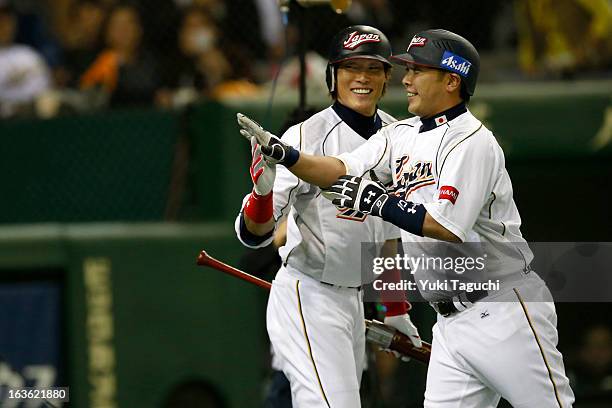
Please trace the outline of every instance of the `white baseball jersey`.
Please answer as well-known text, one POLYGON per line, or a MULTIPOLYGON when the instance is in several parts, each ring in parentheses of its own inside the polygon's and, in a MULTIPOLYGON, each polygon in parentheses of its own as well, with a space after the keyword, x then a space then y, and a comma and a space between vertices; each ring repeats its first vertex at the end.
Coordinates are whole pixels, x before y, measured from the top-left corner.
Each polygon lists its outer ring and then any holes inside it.
MULTIPOLYGON (((433 331, 432 352, 428 370, 424 408, 439 408, 496 407, 502 395, 515 407, 571 407, 574 399, 557 344, 556 315, 551 296, 542 279, 528 268, 533 256, 520 232, 520 217, 514 201, 511 183, 505 167, 503 152, 491 132, 460 104, 429 120, 414 118, 394 123, 382 129, 354 152, 338 155, 352 175, 362 175, 371 168, 386 181, 393 181, 396 194, 403 199, 422 204, 434 219, 465 242, 486 243, 490 257, 486 263, 488 278, 502 281, 501 290, 449 317, 439 316, 433 331)), ((416 236, 402 230, 402 241, 409 244, 407 250, 417 254, 431 250, 434 240, 416 236)), ((451 295, 446 290, 420 290, 427 301, 448 300, 451 295)), ((417 280, 441 278, 428 270, 420 269, 414 274, 417 280)))
MULTIPOLYGON (((520 231, 521 220, 513 198, 512 186, 505 165, 503 151, 490 131, 468 111, 455 111, 458 116, 448 121, 444 114, 434 127, 420 132, 423 122, 417 117, 396 122, 382 129, 357 150, 337 156, 344 162, 349 174, 361 176, 373 168, 383 183, 393 182, 395 194, 405 200, 423 204, 430 215, 439 223, 465 242, 487 243, 487 279, 510 280, 518 272, 527 268, 533 256, 520 231), (509 247, 515 248, 516 252, 510 255, 500 251, 509 247)), ((417 236, 401 230, 403 244, 408 244, 407 249, 416 254, 428 254, 437 240, 417 236)), ((449 294, 443 291, 426 291, 422 293, 427 300, 449 299, 449 294)), ((432 272, 416 267, 415 279, 424 278, 421 274, 432 272)), ((429 275, 429 279, 438 277, 429 275)))
MULTIPOLYGON (((399 229, 375 217, 366 216, 354 211, 340 211, 321 195, 321 190, 300 180, 282 166, 278 166, 273 191, 274 220, 287 216, 287 242, 280 250, 283 263, 273 282, 268 302, 266 318, 268 333, 272 344, 275 368, 282 370, 290 381, 293 407, 322 407, 355 408, 360 406, 359 388, 365 361, 365 329, 362 292, 354 287, 362 286, 361 265, 361 242, 372 242, 399 237, 399 229)), ((323 110, 304 122, 289 129, 282 137, 283 141, 304 152, 319 155, 341 154, 357 148, 382 125, 390 123, 395 119, 381 111, 371 122, 337 103, 332 107, 323 110)), ((236 219, 236 232, 243 244, 250 246, 241 235, 241 215, 236 219)), ((270 244, 270 237, 254 247, 270 244)))
MULTIPOLYGON (((363 285, 361 274, 361 242, 383 242, 387 239, 399 238, 400 234, 398 228, 375 217, 368 216, 353 210, 340 211, 321 195, 321 189, 299 179, 283 166, 278 166, 273 190, 274 216, 276 220, 288 215, 286 245, 278 250, 284 265, 312 277, 316 280, 341 286, 354 287, 363 285)), ((367 141, 348 125, 330 106, 302 123, 292 127, 283 135, 282 140, 302 152, 315 155, 335 155, 352 151, 367 141)), ((378 109, 378 114, 384 126, 395 121, 393 117, 378 109)), ((238 217, 235 226, 238 237, 244 245, 249 246, 240 235, 238 217)), ((271 242, 271 238, 254 247, 266 246, 271 242)))

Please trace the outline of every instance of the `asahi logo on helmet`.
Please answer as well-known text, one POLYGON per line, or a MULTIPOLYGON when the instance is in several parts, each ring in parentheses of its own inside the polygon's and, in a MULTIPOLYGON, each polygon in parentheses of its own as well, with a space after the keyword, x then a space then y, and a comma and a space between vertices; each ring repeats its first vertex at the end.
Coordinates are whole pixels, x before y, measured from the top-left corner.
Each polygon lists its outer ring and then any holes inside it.
POLYGON ((411 47, 416 46, 416 47, 420 47, 424 46, 427 40, 427 38, 422 37, 418 36, 414 36, 411 41, 407 48, 407 52, 409 51, 411 47))
POLYGON ((365 43, 376 43, 381 42, 380 36, 378 34, 366 33, 360 33, 357 31, 353 31, 355 32, 350 33, 348 37, 343 44, 345 49, 353 50, 354 49, 365 43))
POLYGON ((457 73, 463 77, 467 77, 472 64, 467 60, 449 51, 445 51, 443 55, 440 63, 440 67, 447 70, 457 73))

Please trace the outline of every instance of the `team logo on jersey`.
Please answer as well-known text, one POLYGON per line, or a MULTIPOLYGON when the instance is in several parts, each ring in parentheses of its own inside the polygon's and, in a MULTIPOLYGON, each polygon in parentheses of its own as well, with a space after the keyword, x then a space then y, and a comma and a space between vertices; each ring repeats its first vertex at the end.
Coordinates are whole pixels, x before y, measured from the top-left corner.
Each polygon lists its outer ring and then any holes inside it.
POLYGON ((342 43, 345 49, 353 50, 361 45, 365 43, 377 43, 381 42, 380 36, 378 34, 366 33, 360 33, 357 31, 353 31, 355 32, 350 33, 347 39, 342 43))
POLYGON ((409 51, 411 47, 415 46, 416 47, 420 47, 424 46, 427 40, 427 38, 422 37, 418 36, 414 36, 411 41, 407 48, 407 52, 409 51))
POLYGON ((467 77, 472 64, 472 63, 465 59, 449 51, 445 51, 443 55, 440 63, 440 67, 449 70, 458 74, 464 77, 467 77))
POLYGON ((459 193, 459 192, 455 187, 451 186, 442 186, 439 191, 439 195, 438 199, 440 200, 444 199, 448 200, 454 205, 458 197, 459 193))
POLYGON ((429 185, 434 184, 435 182, 432 170, 432 161, 420 161, 413 163, 409 163, 409 156, 404 156, 395 160, 395 173, 397 181, 397 187, 394 194, 407 200, 411 193, 419 188, 429 185))
POLYGON ((362 222, 367 218, 367 214, 358 211, 354 209, 344 207, 340 207, 342 208, 339 208, 339 213, 335 216, 338 218, 355 221, 362 222))

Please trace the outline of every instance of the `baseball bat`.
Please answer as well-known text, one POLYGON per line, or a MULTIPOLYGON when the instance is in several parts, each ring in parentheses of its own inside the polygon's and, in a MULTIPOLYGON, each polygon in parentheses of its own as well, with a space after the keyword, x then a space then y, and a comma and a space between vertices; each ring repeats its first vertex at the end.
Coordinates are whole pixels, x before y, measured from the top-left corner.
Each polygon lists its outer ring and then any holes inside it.
POLYGON ((385 349, 389 349, 397 352, 404 356, 412 358, 423 363, 428 364, 430 359, 431 347, 429 343, 422 341, 422 347, 418 348, 414 346, 409 337, 394 328, 376 320, 366 320, 366 339, 372 343, 376 344, 385 349))
POLYGON ((243 280, 245 280, 262 288, 269 290, 271 289, 271 283, 224 263, 212 257, 204 250, 202 250, 197 259, 197 265, 202 266, 208 266, 243 280))
MULTIPOLYGON (((421 348, 415 347, 408 336, 400 332, 396 329, 376 320, 365 320, 366 328, 366 338, 367 340, 380 346, 397 352, 403 355, 414 359, 423 363, 428 364, 431 350, 431 344, 424 342, 421 348)), ((256 285, 270 291, 272 284, 266 281, 220 261, 211 256, 203 249, 197 259, 197 265, 202 266, 207 266, 256 285)))

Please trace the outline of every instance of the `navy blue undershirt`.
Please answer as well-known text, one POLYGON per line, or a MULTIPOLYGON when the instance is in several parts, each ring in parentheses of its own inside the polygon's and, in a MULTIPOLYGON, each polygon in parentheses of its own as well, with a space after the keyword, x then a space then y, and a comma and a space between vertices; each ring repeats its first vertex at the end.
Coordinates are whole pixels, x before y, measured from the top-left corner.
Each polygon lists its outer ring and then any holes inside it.
POLYGON ((251 246, 256 246, 260 244, 270 238, 273 234, 274 230, 269 231, 269 232, 262 236, 255 235, 249 231, 245 224, 244 215, 243 211, 240 215, 240 228, 239 228, 241 239, 247 244, 251 246))
POLYGON ((425 132, 436 128, 439 126, 437 120, 439 118, 445 115, 447 120, 443 122, 454 120, 453 119, 466 112, 467 112, 467 108, 464 102, 462 102, 457 105, 435 115, 429 118, 421 118, 421 122, 422 124, 419 130, 419 133, 425 132))
POLYGON ((382 127, 382 121, 377 112, 372 116, 368 117, 360 114, 336 101, 332 106, 332 108, 344 122, 363 138, 367 140, 382 127))

